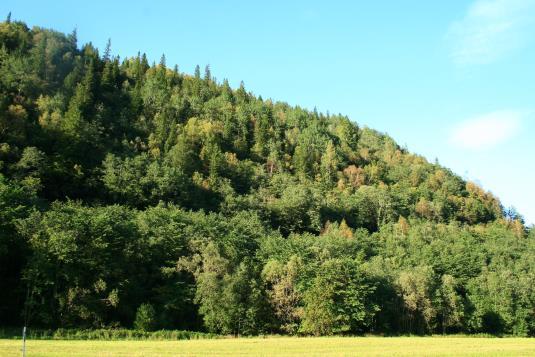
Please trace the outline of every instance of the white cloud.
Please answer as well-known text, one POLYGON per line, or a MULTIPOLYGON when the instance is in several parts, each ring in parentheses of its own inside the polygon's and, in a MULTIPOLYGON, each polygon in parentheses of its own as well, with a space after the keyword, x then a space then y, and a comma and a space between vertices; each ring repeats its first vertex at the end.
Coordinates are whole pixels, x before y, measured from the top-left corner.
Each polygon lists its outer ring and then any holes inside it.
POLYGON ((455 146, 463 149, 478 150, 483 150, 488 149, 505 142, 513 137, 518 133, 522 121, 526 114, 525 112, 515 111, 497 111, 486 114, 465 120, 453 128, 450 137, 450 142, 455 146))
POLYGON ((514 50, 520 48, 529 40, 532 35, 535 13, 535 0, 477 0, 469 8, 464 18, 451 24, 446 36, 451 48, 451 58, 456 63, 462 65, 491 63, 495 61, 514 50))

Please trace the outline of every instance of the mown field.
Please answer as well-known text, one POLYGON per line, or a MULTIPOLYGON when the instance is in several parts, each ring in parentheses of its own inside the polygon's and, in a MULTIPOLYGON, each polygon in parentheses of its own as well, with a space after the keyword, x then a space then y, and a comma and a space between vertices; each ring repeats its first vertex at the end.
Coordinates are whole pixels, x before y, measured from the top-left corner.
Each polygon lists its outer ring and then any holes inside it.
MULTIPOLYGON (((245 355, 268 356, 276 355, 283 356, 301 355, 305 356, 535 356, 535 339, 521 338, 481 338, 459 337, 359 337, 353 338, 333 337, 311 338, 272 337, 262 338, 170 341, 85 341, 39 340, 27 342, 27 357, 92 356, 226 356, 245 355)), ((0 357, 21 356, 21 340, 0 340, 0 357)))

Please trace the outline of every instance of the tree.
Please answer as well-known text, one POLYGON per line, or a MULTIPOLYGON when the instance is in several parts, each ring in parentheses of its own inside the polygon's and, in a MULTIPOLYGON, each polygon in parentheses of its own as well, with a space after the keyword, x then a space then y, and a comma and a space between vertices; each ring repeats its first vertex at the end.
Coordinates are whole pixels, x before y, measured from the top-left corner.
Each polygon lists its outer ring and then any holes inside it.
POLYGON ((284 264, 276 260, 269 260, 264 267, 262 273, 263 278, 270 287, 267 292, 270 303, 280 324, 280 329, 284 332, 292 334, 296 333, 303 314, 302 307, 302 292, 300 292, 297 285, 303 270, 303 263, 300 257, 296 255, 292 255, 286 264, 284 264))
POLYGON ((286 235, 292 232, 319 231, 321 224, 319 200, 315 191, 306 185, 292 184, 286 187, 280 198, 271 202, 268 207, 273 217, 272 221, 276 227, 280 228, 281 232, 286 235))
POLYGON ((93 108, 94 92, 96 85, 95 63, 91 59, 81 83, 76 86, 75 92, 69 103, 68 109, 62 124, 65 132, 76 141, 95 141, 98 134, 97 129, 91 120, 91 116, 93 108))
POLYGON ((210 65, 206 65, 205 67, 204 80, 207 82, 211 81, 212 79, 210 68, 210 65))
POLYGON ((69 34, 68 38, 71 45, 73 49, 76 49, 77 47, 77 28, 74 28, 70 34, 69 34))
POLYGON ((111 52, 111 38, 108 38, 104 52, 103 56, 103 60, 106 62, 108 62, 110 60, 111 52))
POLYGON ((24 285, 21 280, 22 276, 22 272, 30 255, 27 241, 17 232, 17 224, 20 219, 24 219, 28 217, 38 202, 34 187, 25 185, 19 181, 15 182, 7 179, 4 175, 0 174, 0 262, 0 288, 3 292, 0 296, 0 320, 5 324, 15 324, 19 323, 25 292, 24 285))
POLYGON ((532 276, 523 279, 519 279, 516 267, 499 266, 494 269, 483 269, 482 274, 468 283, 468 298, 474 309, 468 323, 472 331, 497 334, 510 333, 518 335, 527 335, 533 332, 534 318, 532 309, 534 298, 533 280, 532 276))
POLYGON ((366 330, 370 326, 372 319, 378 308, 369 299, 375 288, 372 284, 368 282, 358 266, 359 262, 355 260, 345 259, 331 259, 321 265, 312 285, 305 293, 305 304, 301 331, 315 335, 328 335, 340 333, 359 333, 366 330))
POLYGON ((459 330, 462 326, 464 315, 464 305, 462 299, 456 291, 457 285, 453 276, 449 275, 443 275, 441 281, 441 285, 438 291, 438 296, 440 304, 440 309, 438 313, 440 316, 442 327, 442 333, 446 333, 446 331, 459 330))
POLYGON ((397 281, 399 292, 403 302, 405 328, 409 331, 419 333, 424 333, 432 330, 433 326, 433 322, 436 315, 436 311, 432 303, 433 287, 433 272, 431 268, 426 266, 421 266, 409 271, 401 272, 397 281))
MULTIPOLYGON (((120 301, 134 302, 133 293, 139 277, 137 235, 130 210, 119 206, 113 206, 101 208, 87 208, 72 202, 58 203, 45 213, 36 212, 21 222, 20 232, 28 241, 33 253, 23 273, 23 278, 28 287, 30 297, 27 301, 27 306, 34 314, 33 319, 52 326, 81 327, 101 327, 121 320, 126 317, 117 309, 120 301)), ((122 308, 128 310, 127 304, 123 304, 122 308)))
POLYGON ((157 325, 156 318, 156 313, 154 307, 150 304, 143 304, 139 306, 139 307, 136 313, 134 324, 134 328, 137 330, 147 331, 151 331, 155 330, 157 325))
POLYGON ((328 185, 332 185, 335 180, 338 169, 338 160, 336 151, 335 147, 331 141, 329 141, 326 148, 325 152, 321 158, 321 170, 323 179, 328 185))
POLYGON ((144 154, 129 158, 123 160, 112 155, 108 155, 103 162, 103 172, 102 181, 109 194, 116 200, 137 207, 144 207, 149 204, 155 204, 162 200, 188 205, 194 199, 189 197, 190 193, 193 197, 196 193, 193 189, 191 179, 184 173, 183 168, 175 166, 171 166, 172 162, 165 162, 151 161, 148 155, 144 154))
POLYGON ((372 232, 378 230, 378 228, 394 220, 394 207, 391 196, 385 187, 378 187, 363 185, 355 193, 353 198, 358 214, 358 226, 366 228, 372 232))
MULTIPOLYGON (((267 309, 267 301, 256 279, 254 269, 248 261, 241 262, 234 270, 228 260, 221 256, 215 244, 210 243, 203 249, 201 264, 193 271, 197 281, 196 302, 200 305, 199 310, 203 317, 206 326, 211 332, 226 334, 256 334, 264 330, 265 316, 267 309)), ((187 267, 189 263, 181 263, 187 267)))

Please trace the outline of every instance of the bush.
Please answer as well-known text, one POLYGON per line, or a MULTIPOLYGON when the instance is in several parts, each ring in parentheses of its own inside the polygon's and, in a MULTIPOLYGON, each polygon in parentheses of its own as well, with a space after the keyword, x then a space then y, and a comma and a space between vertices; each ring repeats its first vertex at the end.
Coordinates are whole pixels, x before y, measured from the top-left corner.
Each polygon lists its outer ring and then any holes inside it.
MULTIPOLYGON (((152 332, 140 330, 118 329, 65 329, 61 328, 56 330, 44 329, 28 329, 27 335, 27 339, 32 340, 178 340, 201 339, 210 339, 217 338, 218 335, 207 333, 189 331, 175 330, 161 330, 152 332)), ((0 329, 0 339, 22 339, 22 329, 13 329, 0 329)))

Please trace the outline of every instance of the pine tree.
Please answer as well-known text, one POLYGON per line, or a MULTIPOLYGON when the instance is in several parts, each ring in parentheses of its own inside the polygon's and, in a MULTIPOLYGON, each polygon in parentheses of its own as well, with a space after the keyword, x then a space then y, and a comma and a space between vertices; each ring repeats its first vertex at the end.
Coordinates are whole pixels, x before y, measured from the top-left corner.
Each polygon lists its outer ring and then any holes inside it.
POLYGON ((241 101, 247 101, 247 93, 245 89, 245 86, 243 81, 240 82, 240 87, 237 89, 236 93, 236 97, 241 101))
POLYGON ((107 89, 108 89, 113 86, 113 80, 114 82, 113 73, 113 66, 112 62, 107 61, 104 66, 104 68, 102 74, 101 84, 102 88, 107 89))
POLYGON ((68 38, 72 48, 75 49, 77 49, 77 40, 78 42, 77 35, 77 28, 74 28, 70 35, 69 33, 69 35, 68 38))
POLYGON ((94 92, 96 84, 94 62, 92 59, 89 64, 83 79, 77 86, 74 94, 69 103, 69 107, 65 115, 65 120, 63 125, 65 130, 72 135, 79 136, 84 134, 80 132, 85 120, 86 122, 92 105, 94 92))
POLYGON ((221 92, 222 97, 227 101, 232 102, 233 100, 233 95, 232 90, 227 79, 224 79, 222 87, 221 92))
POLYGON ((194 75, 196 79, 200 79, 200 66, 198 65, 196 65, 194 75))
POLYGON ((103 60, 107 62, 108 60, 109 62, 111 51, 111 38, 109 38, 106 45, 103 57, 103 60))
POLYGON ((204 80, 208 82, 209 81, 213 78, 211 76, 210 65, 206 65, 205 68, 204 80))
POLYGON ((6 19, 6 23, 9 24, 11 23, 11 12, 9 12, 6 19))
POLYGON ((150 67, 147 57, 145 53, 143 53, 141 60, 142 69, 144 74, 150 67))

